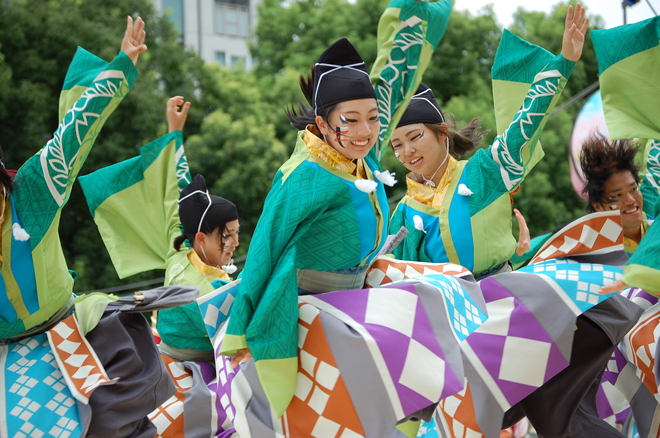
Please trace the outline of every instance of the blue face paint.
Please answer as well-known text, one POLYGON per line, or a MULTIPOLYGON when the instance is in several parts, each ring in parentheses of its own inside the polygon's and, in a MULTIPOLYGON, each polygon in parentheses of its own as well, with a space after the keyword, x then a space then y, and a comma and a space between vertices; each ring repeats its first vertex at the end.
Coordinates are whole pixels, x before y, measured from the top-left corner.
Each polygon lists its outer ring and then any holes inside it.
POLYGON ((425 133, 426 132, 422 130, 418 138, 420 139, 424 137, 425 133))
POLYGON ((348 124, 348 122, 343 114, 339 114, 341 115, 339 117, 342 124, 348 124))

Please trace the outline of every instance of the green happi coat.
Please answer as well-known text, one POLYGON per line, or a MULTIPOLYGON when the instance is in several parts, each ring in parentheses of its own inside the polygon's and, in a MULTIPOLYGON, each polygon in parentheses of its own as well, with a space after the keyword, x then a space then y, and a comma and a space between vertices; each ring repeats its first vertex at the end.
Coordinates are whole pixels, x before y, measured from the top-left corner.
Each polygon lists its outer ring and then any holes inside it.
MULTIPOLYGON (((174 131, 142 147, 139 156, 97 171, 80 179, 87 202, 112 261, 120 278, 155 269, 166 269, 165 285, 187 285, 200 287, 200 297, 222 286, 208 280, 189 262, 187 250, 176 251, 173 246, 174 239, 182 234, 178 210, 179 192, 192 181, 183 145, 182 131, 174 131)), ((164 342, 170 347, 202 351, 213 351, 200 311, 195 302, 180 307, 160 310, 158 314, 158 332, 164 342)))
POLYGON ((353 174, 339 170, 313 155, 300 135, 293 155, 277 172, 250 246, 239 292, 234 303, 221 349, 222 354, 234 355, 238 349, 249 347, 254 357, 262 386, 277 415, 281 416, 292 399, 296 386, 298 362, 298 294, 297 271, 303 269, 326 271, 355 268, 366 269, 386 240, 389 210, 383 185, 374 175, 380 168, 380 155, 409 100, 416 90, 433 51, 444 34, 451 9, 451 1, 431 3, 408 0, 393 0, 382 16, 378 33, 379 53, 371 74, 378 100, 380 122, 379 143, 361 162, 367 179, 377 183, 375 190, 368 192, 359 189, 353 174))
POLYGON ((451 262, 462 265, 476 274, 484 272, 510 259, 518 246, 511 230, 511 206, 510 193, 516 191, 529 171, 544 156, 538 140, 543 128, 563 89, 575 63, 526 42, 505 30, 492 70, 494 95, 499 136, 489 148, 478 150, 468 161, 459 161, 440 206, 434 206, 425 199, 416 199, 410 190, 401 201, 393 215, 390 224, 391 233, 404 225, 409 232, 404 242, 394 249, 396 259, 433 262, 451 262))
POLYGON ((79 48, 67 73, 60 100, 60 123, 52 139, 20 168, 14 180, 16 190, 6 199, 2 232, 2 280, 0 284, 0 338, 12 337, 39 326, 50 319, 71 299, 74 279, 67 268, 58 233, 61 211, 68 200, 73 184, 103 125, 131 88, 138 74, 133 63, 122 51, 110 64, 79 48), (13 227, 20 227, 24 232, 13 233, 13 227))

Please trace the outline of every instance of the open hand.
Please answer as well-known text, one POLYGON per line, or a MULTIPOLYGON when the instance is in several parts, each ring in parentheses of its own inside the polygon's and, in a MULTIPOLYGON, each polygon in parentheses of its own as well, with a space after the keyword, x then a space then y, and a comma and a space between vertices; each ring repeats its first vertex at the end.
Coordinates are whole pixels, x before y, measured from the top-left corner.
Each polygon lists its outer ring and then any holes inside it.
POLYGON ((182 130, 185 124, 189 110, 191 106, 191 102, 184 102, 184 97, 180 96, 174 96, 168 100, 166 107, 166 116, 168 124, 168 132, 172 132, 178 130, 182 130))
POLYGON ((621 292, 621 291, 629 286, 621 280, 612 283, 606 286, 601 287, 599 291, 597 292, 600 294, 610 294, 616 292, 621 292))
POLYGON ((519 225, 519 233, 518 246, 516 250, 516 255, 520 256, 524 255, 529 250, 531 246, 529 229, 523 216, 518 209, 513 209, 514 213, 518 221, 519 225))
POLYGON ((562 54, 565 59, 576 62, 580 59, 585 41, 585 36, 588 29, 589 19, 585 17, 585 9, 579 2, 573 11, 573 6, 569 6, 567 13, 565 24, 565 31, 563 36, 562 49, 562 54))
POLYGON ((239 349, 233 359, 232 358, 231 366, 233 369, 237 368, 241 363, 245 363, 246 362, 253 357, 249 348, 242 348, 244 349, 239 349))
POLYGON ((121 45, 121 49, 136 65, 139 55, 147 50, 147 46, 144 44, 146 33, 144 30, 145 24, 141 17, 138 17, 134 24, 132 17, 128 16, 126 30, 121 45))

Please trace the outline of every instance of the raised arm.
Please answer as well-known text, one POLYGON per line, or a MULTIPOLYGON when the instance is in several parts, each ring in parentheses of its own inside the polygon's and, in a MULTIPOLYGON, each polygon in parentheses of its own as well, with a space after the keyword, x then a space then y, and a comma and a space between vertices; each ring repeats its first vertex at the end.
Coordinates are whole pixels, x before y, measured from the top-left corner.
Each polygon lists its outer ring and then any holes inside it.
POLYGON ((488 153, 499 168, 500 175, 506 191, 514 191, 521 182, 527 171, 538 143, 538 139, 545 125, 548 116, 554 107, 577 61, 580 57, 589 20, 584 18, 584 9, 579 3, 575 10, 570 5, 567 15, 563 40, 562 53, 547 65, 541 72, 537 74, 525 98, 521 107, 506 130, 496 138, 488 153))
POLYGON ((379 140, 375 149, 376 158, 380 160, 384 148, 411 98, 416 91, 428 66, 433 52, 445 33, 451 11, 452 0, 432 2, 409 0, 392 0, 380 20, 378 28, 378 54, 370 75, 378 101, 380 127, 379 140))
POLYGON ((81 95, 66 112, 53 137, 39 153, 29 159, 21 168, 16 177, 16 190, 13 195, 14 200, 27 230, 31 237, 32 247, 36 246, 57 216, 57 212, 62 208, 67 201, 74 182, 100 131, 105 122, 131 88, 138 75, 134 63, 145 49, 144 43, 144 24, 140 18, 134 24, 130 16, 119 55, 108 65, 82 50, 78 51, 67 74, 67 80, 71 77, 76 79, 78 88, 87 87, 81 95), (92 57, 98 61, 93 65, 99 70, 92 69, 88 71, 89 65, 78 57, 88 59, 92 57))

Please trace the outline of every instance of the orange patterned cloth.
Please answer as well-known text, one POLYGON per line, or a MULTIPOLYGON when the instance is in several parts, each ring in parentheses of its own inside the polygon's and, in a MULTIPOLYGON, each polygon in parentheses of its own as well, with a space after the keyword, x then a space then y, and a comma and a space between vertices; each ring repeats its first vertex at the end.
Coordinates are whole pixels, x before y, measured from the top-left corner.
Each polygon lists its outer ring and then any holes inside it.
POLYGON ((448 188, 451 183, 454 174, 458 164, 457 160, 450 156, 448 160, 447 167, 437 187, 430 187, 413 179, 414 175, 412 172, 406 176, 406 181, 408 189, 407 195, 422 203, 437 209, 440 209, 448 188))
POLYGON ((208 265, 201 260, 198 255, 193 249, 187 255, 190 262, 197 271, 201 274, 211 283, 217 280, 221 280, 231 282, 232 278, 223 270, 215 266, 208 265))
POLYGON ((347 158, 320 138, 320 133, 316 127, 312 125, 308 125, 303 134, 303 139, 310 153, 335 168, 344 172, 363 178, 368 178, 364 169, 363 160, 357 160, 357 165, 354 161, 347 158))

